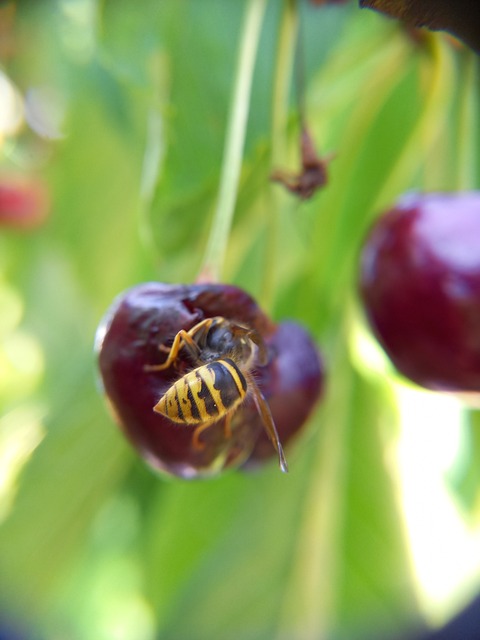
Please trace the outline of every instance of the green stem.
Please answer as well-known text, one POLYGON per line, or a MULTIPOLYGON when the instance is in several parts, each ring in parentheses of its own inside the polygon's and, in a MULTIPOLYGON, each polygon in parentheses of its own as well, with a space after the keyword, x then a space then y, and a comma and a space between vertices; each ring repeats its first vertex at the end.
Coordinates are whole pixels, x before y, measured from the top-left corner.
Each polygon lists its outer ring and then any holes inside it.
MULTIPOLYGON (((272 109, 271 148, 271 163, 272 169, 277 169, 286 159, 286 137, 289 109, 289 98, 299 27, 299 20, 297 0, 284 0, 283 8, 277 46, 273 93, 272 109)), ((262 297, 263 305, 268 307, 271 305, 274 280, 276 275, 276 258, 278 241, 280 208, 285 198, 285 194, 281 193, 278 186, 274 185, 271 190, 270 201, 268 209, 268 220, 265 264, 262 287, 262 297)))
POLYGON ((458 157, 456 186, 460 190, 474 189, 477 185, 477 160, 476 156, 478 132, 477 114, 478 102, 478 72, 476 56, 472 52, 468 51, 464 53, 459 115, 457 158, 458 157))
POLYGON ((252 82, 258 45, 265 11, 268 0, 247 0, 234 88, 227 129, 218 197, 201 273, 201 277, 218 281, 222 271, 236 202, 244 147, 250 100, 252 82))
POLYGON ((298 8, 296 0, 284 0, 284 5, 279 33, 277 51, 273 93, 272 114, 272 165, 274 166, 285 159, 284 146, 289 108, 289 95, 297 41, 299 24, 298 8))
POLYGON ((148 253, 148 257, 154 264, 158 259, 158 248, 155 242, 150 216, 155 192, 161 175, 165 153, 163 123, 163 106, 166 101, 165 89, 167 76, 166 59, 162 54, 158 53, 152 56, 149 66, 152 88, 149 108, 147 113, 146 132, 146 139, 141 176, 138 218, 138 229, 142 252, 148 253))
MULTIPOLYGON (((422 108, 415 124, 405 142, 389 174, 378 191, 375 200, 370 208, 371 211, 380 211, 391 202, 394 197, 405 189, 421 159, 433 145, 438 135, 443 134, 446 124, 447 110, 452 97, 454 88, 453 81, 454 76, 453 57, 449 47, 443 43, 441 39, 431 33, 430 42, 430 52, 428 56, 423 56, 420 62, 420 69, 424 72, 423 76, 426 80, 422 100, 422 108)), ((432 190, 428 183, 430 175, 427 167, 424 173, 424 188, 432 190)))
POLYGON ((300 640, 318 640, 330 637, 338 602, 338 582, 342 564, 342 532, 345 528, 343 520, 346 505, 348 449, 350 435, 349 430, 353 422, 352 403, 355 382, 347 347, 351 317, 349 313, 338 326, 331 338, 332 360, 335 364, 329 384, 330 392, 321 409, 322 433, 312 442, 306 464, 305 485, 298 508, 298 532, 295 545, 289 561, 289 572, 284 582, 284 595, 278 627, 278 638, 296 638, 300 640))

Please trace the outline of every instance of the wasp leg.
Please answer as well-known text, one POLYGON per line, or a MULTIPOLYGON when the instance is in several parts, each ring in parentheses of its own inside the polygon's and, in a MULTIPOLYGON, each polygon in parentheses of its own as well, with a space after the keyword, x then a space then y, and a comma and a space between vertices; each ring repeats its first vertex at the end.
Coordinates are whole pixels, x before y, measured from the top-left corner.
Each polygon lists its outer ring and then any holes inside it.
POLYGON ((162 351, 170 352, 165 362, 161 365, 154 365, 156 370, 162 370, 168 368, 178 356, 178 352, 183 348, 187 351, 189 356, 193 363, 197 363, 201 349, 199 345, 206 340, 205 338, 212 325, 216 320, 216 318, 207 318, 198 323, 188 331, 180 330, 176 335, 173 343, 170 349, 162 345, 160 347, 162 351))
POLYGON ((252 376, 248 376, 248 384, 253 394, 254 401, 268 435, 278 455, 280 469, 286 474, 288 471, 288 467, 282 446, 279 439, 278 433, 275 426, 271 412, 267 402, 252 376))
POLYGON ((188 331, 182 329, 176 335, 170 349, 163 344, 159 346, 159 350, 169 353, 164 363, 157 365, 145 365, 144 369, 147 371, 159 371, 164 370, 171 366, 176 359, 180 350, 184 347, 193 363, 197 363, 201 349, 199 345, 205 341, 206 336, 211 327, 220 318, 208 318, 198 323, 188 331))
POLYGON ((170 348, 166 348, 164 345, 160 345, 159 349, 168 352, 168 356, 164 363, 157 365, 145 365, 144 369, 148 371, 159 371, 164 370, 171 366, 176 359, 180 350, 185 347, 194 362, 198 359, 199 352, 200 350, 197 344, 190 334, 190 333, 184 330, 180 330, 176 335, 172 345, 170 348))
POLYGON ((160 344, 158 347, 159 350, 165 353, 169 354, 171 350, 171 347, 169 347, 163 344, 160 344))
POLYGON ((189 330, 188 334, 193 338, 196 344, 200 344, 204 343, 207 335, 213 324, 221 318, 214 317, 216 318, 207 318, 198 323, 193 327, 189 330))
POLYGON ((184 342, 191 339, 187 332, 184 330, 180 330, 176 335, 172 345, 169 351, 167 358, 164 363, 156 365, 145 365, 144 369, 148 371, 160 371, 166 369, 171 366, 171 365, 177 357, 179 351, 183 346, 182 340, 184 342))
POLYGON ((226 414, 224 421, 224 437, 228 439, 232 437, 232 432, 231 425, 233 414, 235 412, 230 412, 226 414))
MULTIPOLYGON (((198 450, 203 450, 206 445, 199 439, 201 434, 213 424, 213 422, 208 422, 200 425, 194 431, 192 440, 194 448, 198 450)), ((230 412, 225 416, 224 425, 224 432, 225 438, 231 438, 232 436, 231 422, 234 412, 230 412)))
POLYGON ((193 447, 198 450, 202 450, 205 449, 206 444, 199 440, 200 435, 213 424, 211 422, 207 422, 200 425, 194 431, 192 439, 193 447))

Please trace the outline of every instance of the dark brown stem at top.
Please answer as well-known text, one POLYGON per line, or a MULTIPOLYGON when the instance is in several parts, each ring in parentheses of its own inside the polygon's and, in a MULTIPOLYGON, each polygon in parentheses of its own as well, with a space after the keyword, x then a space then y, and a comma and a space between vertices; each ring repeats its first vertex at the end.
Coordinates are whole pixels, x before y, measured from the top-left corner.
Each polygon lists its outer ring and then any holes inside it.
POLYGON ((282 184, 292 193, 296 195, 303 200, 311 198, 319 188, 325 186, 328 180, 327 170, 328 164, 332 158, 331 156, 324 158, 319 157, 317 153, 311 136, 305 124, 303 124, 301 135, 301 171, 297 174, 288 172, 281 170, 274 171, 271 176, 271 180, 282 184))

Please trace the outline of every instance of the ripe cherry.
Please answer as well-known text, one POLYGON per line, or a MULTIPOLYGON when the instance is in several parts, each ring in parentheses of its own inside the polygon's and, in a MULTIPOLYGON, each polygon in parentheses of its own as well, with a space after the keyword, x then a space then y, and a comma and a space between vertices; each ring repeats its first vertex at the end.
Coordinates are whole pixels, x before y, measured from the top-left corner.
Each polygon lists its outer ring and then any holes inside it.
POLYGON ((361 257, 360 288, 367 317, 377 338, 398 370, 413 381, 431 390, 466 392, 480 390, 480 192, 475 192, 411 194, 404 197, 388 212, 376 221, 364 245, 361 257))
POLYGON ((109 309, 98 330, 97 345, 100 372, 105 392, 118 423, 127 437, 152 467, 170 474, 190 478, 215 474, 227 468, 240 466, 250 459, 252 463, 277 456, 271 442, 263 440, 264 426, 253 401, 249 396, 232 416, 231 433, 227 433, 223 419, 208 427, 201 435, 202 447, 195 446, 194 427, 176 424, 163 415, 155 412, 154 407, 173 382, 193 368, 185 349, 180 350, 175 366, 160 370, 152 370, 151 366, 164 362, 166 356, 160 345, 169 345, 181 329, 188 331, 205 319, 219 316, 254 329, 265 341, 269 361, 263 366, 255 366, 252 373, 270 407, 280 441, 284 445, 295 435, 306 421, 321 393, 323 380, 322 364, 314 343, 303 328, 295 323, 274 324, 247 293, 236 287, 220 284, 171 285, 159 283, 146 283, 132 288, 120 296, 109 309))

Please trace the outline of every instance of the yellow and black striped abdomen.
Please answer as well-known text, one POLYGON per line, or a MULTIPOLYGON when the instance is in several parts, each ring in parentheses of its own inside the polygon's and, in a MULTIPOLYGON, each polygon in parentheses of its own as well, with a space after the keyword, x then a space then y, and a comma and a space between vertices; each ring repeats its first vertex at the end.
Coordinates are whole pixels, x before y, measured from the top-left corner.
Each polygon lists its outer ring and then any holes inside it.
POLYGON ((197 425, 197 424, 213 422, 221 418, 234 409, 244 400, 247 392, 247 384, 244 376, 233 360, 225 358, 203 365, 190 372, 174 383, 167 391, 154 408, 155 411, 167 417, 175 423, 197 425))

